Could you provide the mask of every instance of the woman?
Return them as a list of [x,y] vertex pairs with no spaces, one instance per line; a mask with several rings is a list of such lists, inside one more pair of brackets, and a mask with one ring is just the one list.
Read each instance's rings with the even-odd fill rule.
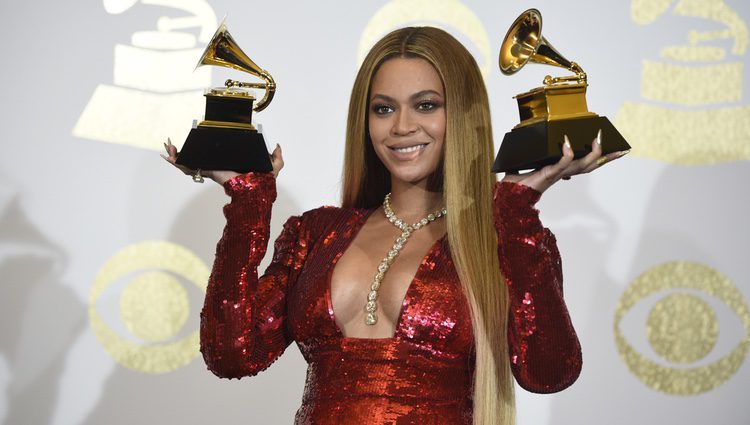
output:
[[[560,162],[525,175],[508,175],[499,183],[490,172],[494,152],[486,90],[476,62],[461,44],[442,30],[427,27],[396,30],[379,41],[366,57],[357,76],[350,101],[341,208],[323,207],[289,219],[276,242],[272,263],[259,280],[256,269],[266,251],[276,176],[284,165],[278,144],[272,155],[274,173],[211,172],[204,174],[223,185],[233,201],[225,207],[227,225],[219,245],[201,317],[201,349],[209,368],[218,376],[232,378],[253,375],[267,368],[295,340],[309,365],[303,399],[295,423],[512,424],[514,420],[513,374],[521,386],[535,392],[555,392],[573,384],[581,368],[580,347],[563,301],[561,266],[554,236],[540,224],[534,205],[544,191],[559,179],[593,170],[624,153],[603,156],[597,139],[586,157],[576,160],[566,139]],[[166,159],[174,164],[177,150],[170,142]]]

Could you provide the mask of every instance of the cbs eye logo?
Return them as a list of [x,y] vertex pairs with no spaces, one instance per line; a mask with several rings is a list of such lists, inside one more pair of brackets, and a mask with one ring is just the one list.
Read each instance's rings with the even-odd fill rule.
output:
[[[744,361],[750,344],[750,316],[747,305],[737,287],[719,272],[703,265],[686,261],[665,263],[649,269],[632,282],[623,294],[616,310],[614,327],[616,344],[621,357],[631,372],[645,384],[653,389],[675,395],[695,395],[709,391],[722,384],[735,374]],[[646,319],[646,337],[652,350],[664,360],[675,365],[671,367],[652,360],[637,351],[624,337],[621,328],[622,320],[631,309],[647,298],[651,300],[656,299]],[[726,356],[712,360],[707,359],[717,344],[720,326],[729,330],[731,323],[729,309],[741,324],[743,338]],[[722,304],[727,313],[717,317],[715,305]]]
[[[190,313],[188,293],[178,277],[193,283],[203,294],[209,277],[209,269],[194,253],[179,245],[164,241],[147,241],[126,246],[106,262],[97,275],[89,297],[88,310],[91,326],[98,340],[110,356],[123,366],[137,371],[149,373],[165,373],[189,364],[199,354],[199,336],[198,329],[181,338],[176,338],[184,326]],[[114,320],[105,321],[100,312],[105,297],[110,299],[120,286],[119,301],[120,322],[132,336],[125,338],[110,325]],[[110,308],[103,311],[110,313],[116,308]]]

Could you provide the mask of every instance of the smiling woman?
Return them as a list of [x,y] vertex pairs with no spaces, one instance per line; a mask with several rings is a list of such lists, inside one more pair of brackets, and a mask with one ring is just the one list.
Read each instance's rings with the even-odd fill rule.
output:
[[[387,423],[513,424],[515,419],[513,379],[530,391],[542,393],[561,391],[577,379],[582,363],[579,343],[563,300],[561,263],[554,235],[540,223],[535,205],[544,190],[565,176],[593,170],[602,153],[598,143],[593,143],[591,154],[576,161],[568,145],[560,162],[525,175],[508,175],[499,183],[490,171],[494,154],[487,93],[475,60],[459,42],[441,29],[424,27],[399,29],[380,40],[365,58],[355,80],[349,107],[341,208],[322,207],[288,219],[276,243],[272,263],[260,278],[256,272],[268,245],[271,208],[276,196],[275,177],[284,165],[279,146],[272,153],[273,173],[205,172],[206,176],[222,184],[233,200],[225,208],[227,225],[220,241],[201,317],[201,351],[210,370],[226,379],[254,375],[270,366],[294,340],[309,365],[304,396],[295,420],[296,424]],[[168,143],[168,161],[174,163],[176,149]]]

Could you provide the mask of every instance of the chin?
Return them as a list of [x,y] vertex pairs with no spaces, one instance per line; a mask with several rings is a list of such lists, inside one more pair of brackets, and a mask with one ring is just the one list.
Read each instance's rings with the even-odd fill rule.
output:
[[394,181],[396,180],[414,185],[418,185],[423,183],[427,183],[434,170],[427,171],[425,170],[399,170],[389,170],[391,175],[391,180]]

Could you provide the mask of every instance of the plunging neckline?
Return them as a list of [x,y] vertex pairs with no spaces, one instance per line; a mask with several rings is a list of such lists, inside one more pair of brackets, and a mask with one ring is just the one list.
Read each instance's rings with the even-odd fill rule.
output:
[[353,341],[392,341],[398,339],[399,330],[404,313],[404,308],[406,301],[410,299],[410,295],[422,271],[423,264],[432,256],[434,252],[443,242],[448,233],[445,233],[433,243],[419,262],[417,269],[408,286],[400,305],[399,311],[396,320],[394,332],[391,337],[372,338],[364,337],[355,337],[345,336],[337,323],[332,301],[332,276],[338,261],[348,249],[368,219],[378,208],[367,211],[357,222],[357,228],[351,232],[351,237],[344,241],[340,254],[334,257],[326,274],[325,298],[329,317],[336,333],[342,340]]

